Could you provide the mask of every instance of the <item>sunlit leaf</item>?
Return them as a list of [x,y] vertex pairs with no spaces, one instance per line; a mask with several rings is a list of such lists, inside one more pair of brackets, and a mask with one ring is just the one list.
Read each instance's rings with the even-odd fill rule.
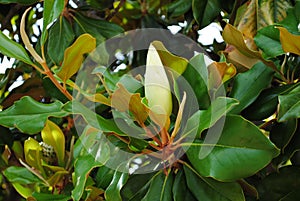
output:
[[59,127],[56,124],[49,120],[47,120],[45,126],[41,132],[41,134],[43,141],[44,142],[49,145],[53,147],[54,151],[55,152],[58,159],[58,163],[61,167],[62,166],[64,165],[65,149],[65,137],[63,133]]
[[34,134],[42,130],[46,121],[48,117],[52,116],[53,117],[63,117],[68,115],[68,112],[62,110],[63,104],[58,101],[48,104],[44,104],[36,101],[30,97],[26,96],[15,102],[13,106],[1,112],[0,113],[0,124],[6,127],[14,127],[25,133]]
[[209,128],[215,124],[219,119],[227,114],[232,108],[234,106],[239,104],[238,100],[230,98],[224,97],[219,97],[211,103],[210,107],[206,110],[200,110],[199,113],[199,129],[198,131],[200,136],[204,130]]
[[47,35],[47,31],[48,25],[50,25],[53,21],[59,17],[63,10],[64,6],[64,0],[48,0],[44,2],[43,23],[43,30],[41,43],[42,45],[45,43]]
[[299,86],[297,87],[287,94],[278,96],[279,102],[279,106],[278,119],[280,122],[285,121],[292,118],[299,118],[300,116],[300,88]]
[[300,35],[295,35],[290,33],[286,28],[282,27],[276,27],[279,29],[280,33],[280,41],[282,45],[282,47],[285,52],[290,52],[295,54],[300,55]]
[[227,64],[226,62],[215,62],[208,66],[209,71],[210,71],[209,75],[211,76],[210,79],[210,85],[214,85],[212,86],[217,87],[219,86],[223,83],[227,81],[233,77],[236,73],[236,69],[234,65],[230,63],[231,64]]
[[12,183],[12,185],[15,189],[23,198],[27,198],[31,196],[34,191],[33,189],[22,185],[18,183]]
[[84,55],[91,52],[92,51],[96,48],[96,40],[91,35],[87,34],[82,34],[82,35],[78,37],[76,41],[69,47],[65,50],[64,55],[64,59],[61,67],[57,73],[57,77],[58,76],[65,82],[79,70],[82,64],[84,59]]
[[123,173],[118,171],[115,171],[111,182],[107,188],[105,192],[105,197],[107,201],[122,201],[122,199],[120,193],[121,188],[124,186],[127,180],[129,175],[127,173]]
[[0,31],[0,52],[5,55],[9,57],[15,58],[19,60],[29,64],[33,64],[25,49],[19,44],[10,39],[1,32],[3,31]]
[[106,139],[99,130],[90,127],[86,127],[81,136],[81,139],[77,141],[74,150],[75,161],[74,166],[74,173],[75,171],[74,180],[75,187],[72,191],[72,198],[77,201],[79,201],[83,194],[85,190],[85,185],[87,181],[90,171],[97,167],[103,166],[110,156],[110,150]]
[[111,98],[112,102],[111,102],[113,107],[122,112],[126,112],[128,111],[132,112],[133,115],[136,120],[141,123],[144,123],[145,121],[148,117],[149,109],[146,105],[142,103],[142,100],[139,93],[132,94],[130,93],[124,88],[124,86],[120,84],[118,84],[118,89],[113,93]]
[[4,175],[10,182],[14,183],[18,183],[23,185],[28,184],[36,183],[37,182],[41,182],[41,180],[33,174],[27,169],[24,167],[11,166],[4,170]]
[[[255,125],[239,116],[226,116],[225,123],[220,137],[216,143],[210,143],[206,144],[199,142],[191,145],[187,152],[188,157],[192,164],[199,174],[205,176],[212,177],[220,181],[233,181],[250,176],[254,174],[266,166],[273,158],[279,154],[279,151],[263,133]],[[218,130],[218,125],[214,127],[211,127],[209,135],[213,135],[216,134],[214,129]]]
[[170,68],[178,73],[178,74],[182,74],[185,70],[188,64],[188,63],[187,59],[175,55],[169,52],[165,47],[162,42],[158,41],[154,41],[151,43],[157,51],[161,60],[162,63],[165,67]]
[[271,83],[273,76],[274,73],[271,68],[269,68],[265,65],[263,63],[259,62],[251,69],[243,73],[241,73],[236,76],[234,81],[232,90],[229,96],[236,99],[240,102],[239,105],[235,106],[231,112],[232,113],[239,113],[245,108],[251,104],[257,98],[261,91],[265,88]]
[[28,165],[35,168],[43,173],[44,173],[44,170],[41,164],[42,152],[41,153],[42,149],[41,145],[37,142],[37,141],[32,138],[28,138],[24,143],[24,148],[25,160]]

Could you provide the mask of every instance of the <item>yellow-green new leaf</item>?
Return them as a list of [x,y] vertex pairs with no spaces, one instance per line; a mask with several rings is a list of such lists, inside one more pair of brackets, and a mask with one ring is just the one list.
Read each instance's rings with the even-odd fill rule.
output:
[[151,44],[154,46],[157,51],[164,66],[170,68],[178,73],[178,74],[182,74],[185,70],[188,64],[188,60],[182,57],[177,56],[169,52],[165,47],[162,42],[158,41],[153,41]]
[[170,86],[166,72],[159,55],[155,47],[151,43],[148,50],[146,63],[145,82],[145,95],[148,100],[148,104],[151,110],[159,114],[165,114],[170,117],[172,110],[172,98],[170,88]]
[[41,164],[41,151],[42,149],[40,144],[34,139],[30,137],[24,142],[24,148],[25,160],[28,165],[35,168],[43,173],[43,168]]
[[78,71],[81,66],[84,59],[84,55],[93,51],[96,47],[96,39],[90,35],[88,34],[82,34],[82,35],[78,37],[76,41],[69,47],[65,50],[64,55],[64,59],[61,67],[57,75],[62,79],[64,83],[72,76]]
[[276,27],[279,29],[280,33],[280,39],[282,46],[283,50],[286,52],[294,53],[295,54],[300,55],[300,35],[294,35],[289,32],[288,31],[286,28],[280,27]]
[[59,127],[56,124],[49,120],[48,119],[44,128],[41,132],[41,135],[44,142],[45,143],[52,146],[56,155],[58,159],[58,163],[61,167],[62,166],[64,165],[65,149],[65,137],[63,133]]

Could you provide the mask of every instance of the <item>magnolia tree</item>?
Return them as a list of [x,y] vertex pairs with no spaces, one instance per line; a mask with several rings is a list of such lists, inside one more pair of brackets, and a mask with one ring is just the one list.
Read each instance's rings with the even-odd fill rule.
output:
[[[2,61],[10,60],[13,65],[0,75],[0,110],[1,186],[0,197],[4,200],[58,200],[62,201],[99,200],[117,201],[122,200],[177,200],[231,201],[258,200],[264,201],[277,200],[300,200],[300,154],[300,132],[298,120],[300,116],[300,88],[299,84],[300,68],[300,1],[273,0],[231,0],[227,1],[213,0],[130,0],[124,1],[74,0],[0,0],[0,49]],[[216,40],[210,45],[201,44],[202,37],[199,31],[213,22],[219,26],[224,41],[219,44]]]

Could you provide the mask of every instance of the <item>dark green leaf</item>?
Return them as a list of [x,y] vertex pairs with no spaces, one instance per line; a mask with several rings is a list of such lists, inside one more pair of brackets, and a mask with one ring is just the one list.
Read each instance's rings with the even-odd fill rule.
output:
[[255,101],[255,100],[259,95],[261,91],[269,85],[272,79],[273,75],[273,70],[261,62],[260,62],[256,64],[251,68],[251,69],[243,73],[238,74],[235,79],[233,83],[233,87],[231,93],[230,92],[230,97],[234,98],[240,101],[240,104],[234,107],[230,112],[231,113],[239,114],[237,113],[239,113],[245,108],[253,102]]
[[0,112],[0,124],[6,127],[13,127],[17,128],[22,132],[30,134],[34,134],[42,130],[48,117],[63,117],[68,115],[69,113],[63,110],[62,109],[63,105],[60,101],[56,101],[50,104],[44,104],[36,101],[30,97],[26,96],[14,103],[14,105],[4,111]]
[[221,10],[221,6],[219,0],[193,0],[192,3],[193,15],[195,19],[200,26],[200,28],[202,28],[210,24],[219,14]]
[[244,196],[241,188],[238,183],[233,182],[229,182],[225,183],[217,181],[211,178],[207,178],[203,177],[198,174],[190,167],[189,167],[185,165],[184,167],[184,171],[186,178],[187,185],[189,189],[197,200],[214,201],[218,200],[219,201],[245,201]]
[[75,180],[75,187],[72,192],[72,198],[77,201],[79,201],[82,196],[85,189],[85,185],[88,177],[91,170],[97,167],[104,165],[107,160],[108,160],[110,156],[110,152],[109,147],[105,138],[102,133],[93,128],[87,127],[84,131],[82,136],[80,142],[77,142],[81,145],[74,145],[82,149],[80,154],[76,154],[76,158],[74,166],[75,176],[74,174]]
[[[197,98],[199,107],[201,109],[207,109],[210,103],[210,98],[208,92],[208,72],[207,67],[205,63],[204,54],[199,54],[194,57],[190,60],[188,65],[185,71],[182,75],[190,85],[192,88]],[[188,98],[189,94],[187,94]]]
[[[106,119],[101,116],[96,114],[85,106],[79,102],[74,100],[73,102],[69,102],[64,106],[64,110],[74,114],[81,114],[87,123],[95,128],[99,128],[101,131],[108,132],[113,132],[121,134],[122,133],[119,129],[115,122],[112,120]],[[1,117],[0,119],[0,125],[1,123]]]
[[187,186],[186,179],[185,175],[183,170],[179,170],[175,177],[175,178],[173,186],[173,200],[176,201],[195,201],[198,200],[194,197],[190,191]]
[[264,58],[267,59],[274,58],[285,53],[282,48],[280,41],[279,34],[279,30],[277,29],[272,25],[273,26],[268,26],[258,30],[257,34],[254,39],[255,42],[258,48],[260,48],[263,52]]
[[44,2],[44,6],[43,21],[43,31],[41,39],[41,44],[44,44],[46,40],[47,32],[48,25],[49,25],[55,20],[59,17],[62,12],[64,8],[64,0],[48,0]]
[[276,111],[278,104],[278,96],[287,93],[294,88],[295,88],[295,85],[284,85],[282,86],[269,88],[263,91],[262,92],[254,102],[245,109],[242,113],[247,119],[252,120],[262,120],[267,118],[271,116]]
[[24,5],[29,5],[39,2],[39,0],[0,0],[0,4],[3,4],[16,3]]
[[299,167],[287,166],[288,167],[281,168],[278,173],[275,173],[271,174],[264,179],[258,186],[258,191],[260,196],[260,200],[263,201],[277,200],[284,201],[292,201],[299,200],[300,198],[299,185],[300,187],[300,171]]
[[292,118],[299,118],[300,116],[300,86],[298,86],[287,94],[285,95],[281,95],[277,98],[279,98],[279,106],[278,119],[280,122],[285,121]]
[[177,0],[165,6],[168,13],[168,17],[172,18],[174,17],[178,17],[182,15],[188,11],[192,6],[192,1],[190,0]]
[[10,39],[1,32],[3,31],[0,31],[0,52],[5,55],[9,57],[15,58],[28,64],[33,64],[25,49],[19,44]]
[[170,173],[166,176],[162,171],[158,173],[151,179],[151,183],[149,187],[148,191],[142,200],[143,201],[150,201],[154,200],[161,201],[167,201],[172,200],[172,187],[174,178],[173,174],[169,172]]
[[41,201],[47,201],[51,200],[60,201],[67,201],[71,199],[71,196],[70,195],[58,194],[52,194],[40,193],[34,192],[32,195],[36,200]]
[[120,193],[121,189],[125,184],[126,183],[128,178],[128,174],[127,173],[123,173],[118,171],[115,171],[113,178],[110,184],[106,190],[105,193],[105,197],[107,201],[122,201],[122,199]]
[[136,174],[129,177],[128,181],[122,189],[121,192],[123,200],[129,200],[136,201],[140,201],[144,196],[147,192],[147,190],[154,175],[154,173],[149,173],[147,174]]
[[199,125],[199,131],[198,129],[199,135],[206,129],[207,129],[212,126],[222,117],[226,115],[226,113],[230,111],[233,106],[238,104],[238,101],[235,99],[224,97],[219,97],[213,101],[207,110],[200,110]]
[[98,188],[106,189],[109,185],[112,179],[114,174],[114,170],[107,167],[108,166],[103,166],[98,169],[98,170],[95,178],[96,182]]
[[13,183],[26,184],[30,184],[34,183],[41,182],[41,180],[27,169],[24,167],[10,166],[3,172],[5,176],[9,181]]
[[287,13],[287,17],[282,21],[277,24],[281,25],[286,28],[292,33],[296,34],[299,33],[298,24],[299,26],[300,18],[299,10],[300,8],[300,1],[296,1],[296,3],[294,7],[288,9]]
[[75,35],[73,32],[72,27],[65,17],[61,16],[50,29],[49,31],[49,35],[48,44],[47,48],[49,56],[55,64],[59,66],[63,60],[64,52],[66,48],[70,46],[75,37]]
[[82,15],[78,13],[77,12],[75,18],[76,23],[75,30],[77,33],[79,35],[83,33],[88,33],[95,37],[97,41],[97,44],[99,44],[105,40],[113,37],[123,32],[123,28],[117,25],[107,21],[90,18]]
[[283,149],[285,148],[288,143],[289,143],[295,132],[297,127],[297,119],[290,119],[286,121],[281,123],[279,123],[275,122],[270,132],[270,138],[271,140],[278,148]]
[[193,166],[201,175],[212,177],[221,181],[232,181],[250,176],[254,174],[267,165],[274,157],[278,155],[278,150],[264,134],[255,125],[239,116],[227,116],[225,122],[222,132],[219,139],[215,139],[215,131],[219,132],[219,126],[217,122],[214,127],[210,128],[209,133],[206,137],[208,139],[206,144],[202,143],[196,143],[192,144],[187,152],[187,155]]

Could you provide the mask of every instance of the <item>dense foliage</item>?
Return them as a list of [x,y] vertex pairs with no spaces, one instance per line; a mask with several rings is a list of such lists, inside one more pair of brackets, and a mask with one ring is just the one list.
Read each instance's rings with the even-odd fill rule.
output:
[[[0,75],[0,145],[1,151],[0,164],[1,170],[0,179],[1,187],[0,196],[2,200],[106,200],[110,201],[125,200],[205,200],[231,200],[292,201],[300,199],[300,126],[298,120],[300,116],[300,0],[227,0],[119,0],[77,0],[0,0],[0,51],[2,60],[13,59],[13,66]],[[224,42],[215,41],[211,44],[201,44],[199,31],[212,23],[219,24]],[[178,34],[171,34],[170,26],[179,28]]]

